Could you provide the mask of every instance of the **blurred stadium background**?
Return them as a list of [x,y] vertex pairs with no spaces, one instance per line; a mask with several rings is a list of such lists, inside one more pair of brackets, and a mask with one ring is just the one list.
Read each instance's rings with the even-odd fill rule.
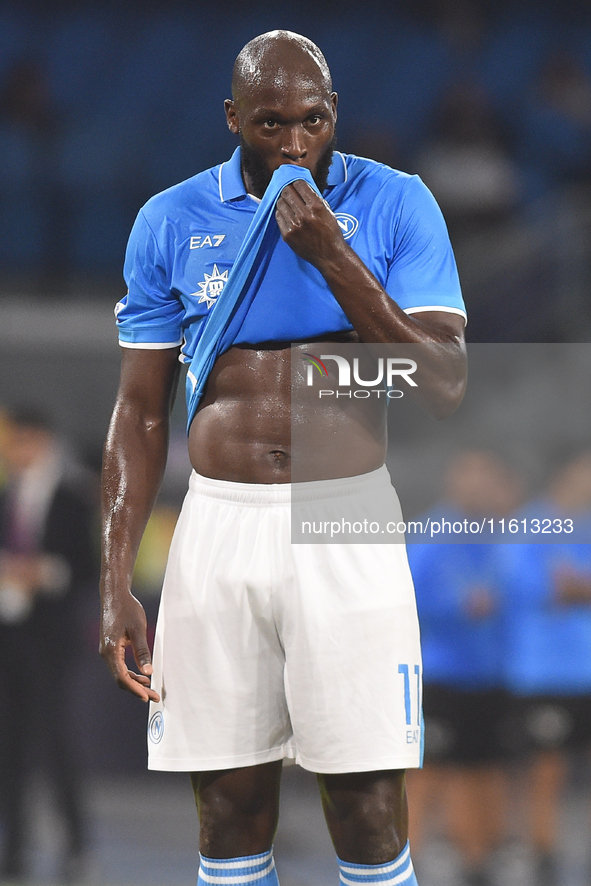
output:
[[[154,193],[228,157],[235,146],[223,119],[222,100],[229,96],[231,65],[242,44],[258,33],[277,27],[302,32],[323,48],[339,95],[338,147],[421,175],[434,192],[449,222],[469,312],[468,341],[475,343],[586,343],[591,331],[591,8],[587,2],[540,0],[401,0],[397,2],[253,2],[169,0],[0,1],[0,403],[42,403],[86,464],[96,471],[117,383],[119,357],[111,309],[124,292],[121,269],[128,232],[142,203]],[[117,691],[96,655],[96,603],[88,598],[87,654],[71,686],[81,753],[89,779],[94,853],[88,876],[93,883],[192,883],[195,869],[195,821],[185,781],[154,774],[144,778],[144,710]],[[177,405],[167,480],[138,565],[137,588],[153,621],[164,553],[187,477],[182,403]],[[288,787],[303,804],[287,814],[280,838],[286,882],[334,881],[333,861],[308,800],[311,783],[288,774]],[[38,880],[51,878],[55,826],[41,789],[36,807],[39,818],[32,868]],[[490,423],[508,407],[509,384],[495,368],[497,410]],[[574,439],[553,435],[551,449],[588,439],[588,423],[581,418]],[[522,387],[511,402],[519,414],[533,391]],[[590,366],[585,353],[570,351],[575,366]],[[585,386],[571,405],[584,414]]]

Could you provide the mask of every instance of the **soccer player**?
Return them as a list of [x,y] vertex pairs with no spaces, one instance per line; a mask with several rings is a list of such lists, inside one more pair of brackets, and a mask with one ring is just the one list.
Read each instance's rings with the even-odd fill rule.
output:
[[[190,771],[200,817],[201,883],[277,883],[272,853],[282,759],[290,757],[318,774],[325,814],[345,882],[416,883],[408,848],[404,769],[420,764],[420,652],[413,589],[403,544],[290,544],[291,419],[291,362],[314,341],[317,352],[333,341],[422,345],[428,357],[417,373],[425,400],[439,417],[454,410],[465,388],[464,309],[446,227],[431,195],[419,179],[334,150],[337,101],[324,55],[307,38],[276,30],[257,37],[242,49],[233,68],[232,99],[225,102],[227,125],[241,143],[230,160],[152,198],[140,212],[130,238],[125,269],[129,292],[117,308],[123,356],[120,386],[105,448],[101,651],[119,685],[151,704],[149,726],[150,768]],[[152,666],[145,630],[145,613],[130,591],[134,558],[164,470],[170,409],[179,374],[179,355],[188,366],[189,452],[194,470],[171,550],[163,592]],[[354,419],[335,408],[317,409],[305,419],[317,444],[313,469],[295,485],[312,497],[375,495],[394,505],[393,488],[384,481],[385,435],[350,427]],[[247,311],[227,309],[226,326],[217,324],[238,278],[239,249],[254,250],[250,237],[277,186],[279,191],[260,245],[262,259],[241,283],[255,295]],[[126,668],[124,647],[131,644],[139,672]],[[293,359],[290,342],[303,343]],[[276,223],[280,236],[275,243],[270,233]]]

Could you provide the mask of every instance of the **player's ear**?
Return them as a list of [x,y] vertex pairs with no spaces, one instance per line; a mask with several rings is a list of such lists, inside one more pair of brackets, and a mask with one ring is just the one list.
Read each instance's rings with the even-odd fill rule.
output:
[[333,112],[335,122],[337,118],[337,113],[338,95],[335,91],[330,96],[332,110]]
[[226,117],[228,127],[233,134],[238,134],[240,130],[239,124],[235,107],[234,101],[230,99],[226,99],[224,102],[224,106]]

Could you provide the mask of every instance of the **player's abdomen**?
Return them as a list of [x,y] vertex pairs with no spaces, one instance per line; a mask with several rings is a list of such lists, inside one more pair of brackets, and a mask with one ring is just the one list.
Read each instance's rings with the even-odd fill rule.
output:
[[372,404],[366,417],[327,403],[294,397],[292,386],[292,348],[287,346],[279,349],[234,347],[218,358],[211,372],[201,405],[192,423],[189,436],[189,454],[193,468],[203,476],[244,483],[279,483],[353,476],[375,470],[384,462],[386,447],[384,404]]

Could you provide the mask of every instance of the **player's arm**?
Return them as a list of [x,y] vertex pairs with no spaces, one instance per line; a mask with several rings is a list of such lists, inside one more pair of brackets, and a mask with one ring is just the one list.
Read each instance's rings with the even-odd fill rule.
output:
[[421,346],[420,355],[421,390],[425,404],[436,417],[443,417],[453,411],[462,400],[466,381],[466,360],[464,340],[464,318],[458,314],[443,312],[425,312],[409,315],[402,310],[345,240],[334,216],[322,199],[301,179],[285,188],[277,204],[276,218],[283,238],[299,256],[313,264],[320,272],[363,342],[381,344],[405,344]]
[[[146,636],[146,618],[144,609],[131,592],[132,576],[140,541],[161,483],[167,457],[170,415],[179,375],[178,348],[154,349],[123,349],[120,383],[104,449],[102,491],[102,531],[100,652],[120,687],[133,693],[145,701],[158,699],[157,693],[150,688],[151,658]],[[129,670],[125,662],[125,650],[128,645],[132,647],[139,674]]]

